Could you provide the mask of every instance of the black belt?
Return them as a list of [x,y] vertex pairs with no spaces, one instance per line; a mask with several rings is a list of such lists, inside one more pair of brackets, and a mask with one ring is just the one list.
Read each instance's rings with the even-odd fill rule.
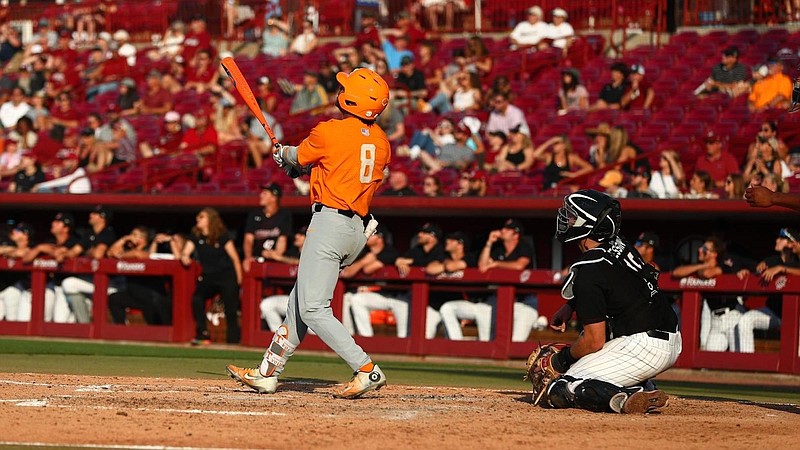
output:
[[650,337],[668,341],[670,336],[668,332],[663,331],[659,330],[650,330],[645,333]]
[[345,216],[349,218],[353,218],[355,216],[362,217],[351,210],[347,210],[332,208],[327,206],[320,203],[315,203],[313,208],[315,212],[321,212],[323,207],[326,207],[330,209],[335,209],[338,214]]
[[723,308],[721,308],[711,311],[712,314],[716,316],[721,316],[733,310],[733,308],[727,307]]

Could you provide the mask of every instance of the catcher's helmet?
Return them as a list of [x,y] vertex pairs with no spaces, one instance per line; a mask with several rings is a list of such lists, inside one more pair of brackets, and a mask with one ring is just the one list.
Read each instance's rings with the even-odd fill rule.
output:
[[614,237],[619,233],[621,222],[621,211],[619,201],[603,193],[593,190],[580,190],[565,196],[563,206],[558,210],[556,234],[557,239],[563,243],[579,240],[587,237],[598,242],[604,242]]
[[389,87],[385,80],[375,72],[367,68],[359,68],[352,71],[349,75],[342,72],[337,73],[336,78],[342,88],[337,98],[338,105],[343,110],[363,119],[374,120],[385,108],[388,104],[389,98]]

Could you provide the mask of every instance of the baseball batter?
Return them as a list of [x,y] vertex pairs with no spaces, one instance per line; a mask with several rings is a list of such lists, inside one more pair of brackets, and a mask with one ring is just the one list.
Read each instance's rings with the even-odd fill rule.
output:
[[386,385],[386,379],[382,371],[356,343],[343,325],[333,315],[330,305],[340,268],[351,264],[357,257],[377,225],[373,218],[365,228],[365,222],[373,195],[386,174],[391,153],[389,142],[375,120],[389,103],[389,89],[387,83],[371,69],[359,68],[348,74],[340,72],[336,77],[340,87],[336,102],[344,117],[340,120],[332,120],[318,124],[300,145],[281,147],[274,155],[275,162],[293,177],[310,172],[310,193],[313,213],[300,259],[296,283],[291,292],[286,319],[276,332],[258,368],[249,369],[228,365],[227,370],[232,378],[260,393],[274,393],[285,365],[310,328],[355,371],[351,380],[336,390],[334,396],[340,398],[355,398]]
[[583,255],[571,266],[561,294],[568,301],[554,316],[553,327],[564,331],[563,325],[575,311],[583,331],[574,343],[556,352],[548,362],[560,375],[546,387],[545,402],[555,408],[580,408],[592,411],[627,413],[644,413],[667,405],[667,395],[658,389],[647,390],[643,387],[648,380],[671,367],[679,356],[682,346],[681,336],[677,329],[677,317],[659,290],[657,283],[658,271],[642,261],[637,250],[618,236],[621,222],[620,204],[617,200],[595,190],[581,190],[566,196],[557,216],[557,238],[564,243],[576,241]]

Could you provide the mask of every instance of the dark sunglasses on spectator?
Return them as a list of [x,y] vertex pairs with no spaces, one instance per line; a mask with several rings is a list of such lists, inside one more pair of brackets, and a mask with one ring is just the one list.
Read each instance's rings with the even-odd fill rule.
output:
[[760,131],[763,132],[770,132],[773,131],[769,128],[761,128]]

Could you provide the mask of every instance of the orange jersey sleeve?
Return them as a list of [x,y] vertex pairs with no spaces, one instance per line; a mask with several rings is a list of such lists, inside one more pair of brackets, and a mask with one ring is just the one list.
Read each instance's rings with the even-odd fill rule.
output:
[[382,181],[384,168],[389,164],[391,155],[390,145],[383,130],[377,124],[367,125],[353,116],[339,120],[331,120],[318,124],[298,147],[298,162],[302,165],[315,164],[310,176],[310,197],[313,203],[321,203],[329,207],[353,211],[362,216],[368,213],[370,204],[376,190]]

